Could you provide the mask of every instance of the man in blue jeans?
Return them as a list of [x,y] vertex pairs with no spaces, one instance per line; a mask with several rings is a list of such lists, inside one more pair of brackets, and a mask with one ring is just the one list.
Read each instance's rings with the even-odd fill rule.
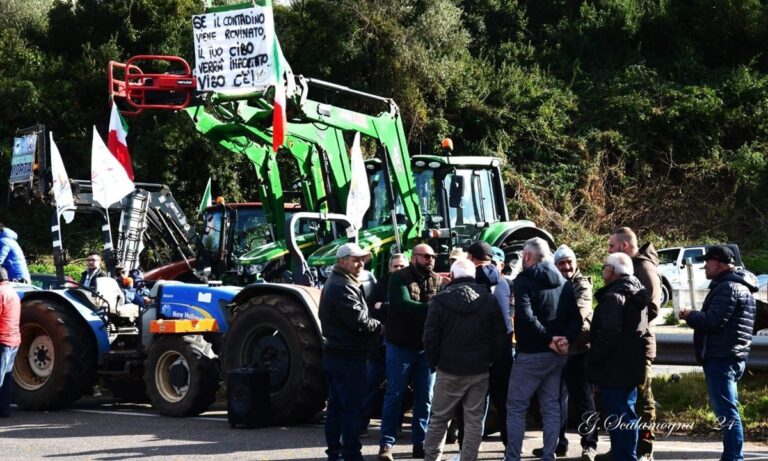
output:
[[5,268],[0,268],[0,417],[10,417],[11,391],[13,382],[12,375],[13,364],[20,342],[20,299],[9,281],[9,276]]
[[752,294],[758,290],[757,282],[754,276],[741,268],[736,268],[733,252],[726,246],[713,246],[698,260],[706,262],[704,268],[707,279],[711,280],[708,294],[700,311],[682,310],[679,315],[694,329],[694,342],[697,361],[702,364],[713,410],[723,433],[723,446],[722,461],[743,461],[743,429],[738,407],[737,383],[744,373],[746,360],[750,350],[755,314],[755,301]]
[[[594,294],[598,302],[593,314],[591,329],[591,347],[587,353],[587,370],[590,381],[598,386],[602,405],[601,418],[610,438],[612,461],[638,461],[637,448],[639,435],[638,426],[640,422],[636,408],[639,386],[645,379],[645,343],[644,336],[648,327],[648,294],[640,280],[633,275],[634,271],[632,259],[624,253],[616,252],[609,256],[603,267],[603,278],[606,284]],[[594,429],[595,421],[587,428]]]
[[337,262],[321,294],[319,314],[324,341],[322,365],[328,386],[328,402],[326,414],[325,431],[328,461],[363,461],[359,434],[364,416],[366,381],[366,357],[368,344],[371,338],[382,330],[380,322],[370,317],[359,279],[365,264],[370,258],[370,252],[362,250],[356,243],[347,243],[337,249]]
[[402,413],[403,397],[409,381],[413,385],[412,458],[424,458],[424,443],[431,403],[434,381],[434,372],[430,368],[426,357],[422,340],[429,302],[442,286],[443,278],[433,271],[435,259],[435,252],[428,244],[418,244],[413,251],[411,265],[391,274],[388,286],[389,302],[385,332],[387,385],[382,413],[379,461],[393,461],[392,447],[396,441],[397,431]]

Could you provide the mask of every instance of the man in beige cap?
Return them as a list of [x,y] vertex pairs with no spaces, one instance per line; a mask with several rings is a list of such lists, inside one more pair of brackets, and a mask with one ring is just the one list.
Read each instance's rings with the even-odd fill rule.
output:
[[319,308],[319,314],[324,342],[322,365],[326,377],[329,393],[325,426],[328,460],[362,460],[359,432],[363,423],[366,383],[366,358],[369,339],[381,331],[381,323],[370,317],[359,277],[371,255],[368,251],[362,250],[355,242],[340,246],[336,254],[337,261],[322,291]]

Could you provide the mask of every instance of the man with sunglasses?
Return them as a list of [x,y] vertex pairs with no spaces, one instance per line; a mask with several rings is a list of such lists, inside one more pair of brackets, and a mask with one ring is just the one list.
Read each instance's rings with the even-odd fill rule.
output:
[[385,329],[387,390],[385,396],[382,416],[379,460],[393,461],[392,447],[396,440],[397,430],[402,412],[403,398],[407,386],[410,382],[413,388],[412,451],[413,458],[424,458],[424,442],[431,402],[434,374],[427,362],[422,339],[427,313],[428,304],[442,286],[443,280],[441,276],[434,272],[435,251],[428,244],[418,244],[413,250],[411,265],[391,274],[388,285],[389,305]]
[[108,276],[101,268],[101,255],[97,252],[90,252],[87,256],[87,269],[81,275],[79,284],[89,288],[96,288],[96,278]]

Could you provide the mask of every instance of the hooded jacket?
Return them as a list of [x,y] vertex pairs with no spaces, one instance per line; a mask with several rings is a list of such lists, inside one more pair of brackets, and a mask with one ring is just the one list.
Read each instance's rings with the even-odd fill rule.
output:
[[655,335],[650,327],[650,322],[654,320],[658,315],[661,298],[661,281],[657,269],[659,261],[658,255],[652,243],[648,242],[639,248],[638,252],[632,259],[635,277],[639,280],[647,292],[648,300],[648,318],[649,326],[648,330],[644,335],[644,339],[646,350],[646,358],[653,359],[656,357],[656,344]]
[[709,286],[709,292],[704,301],[701,311],[691,311],[685,320],[694,330],[694,342],[696,357],[699,362],[711,358],[734,357],[745,361],[749,353],[755,317],[755,301],[752,294],[758,291],[757,279],[750,273],[740,268],[725,271],[713,279]]
[[598,303],[593,315],[591,327],[591,347],[587,354],[587,368],[590,381],[599,385],[615,387],[633,387],[643,382],[645,373],[645,349],[644,335],[648,328],[647,309],[648,298],[646,290],[635,276],[630,275],[621,277],[611,282],[595,293]]
[[368,339],[380,331],[381,326],[380,322],[370,317],[361,286],[356,277],[336,265],[322,290],[319,308],[319,316],[324,342],[324,352],[327,353],[357,358],[365,358],[368,348]]
[[582,321],[571,284],[564,279],[555,265],[547,260],[524,269],[516,278],[514,283],[515,309],[515,320],[514,324],[517,350],[524,353],[550,352],[549,346],[554,336],[565,336],[572,344],[581,329]]
[[486,286],[494,296],[499,304],[503,315],[506,329],[508,334],[511,334],[513,330],[511,315],[511,291],[509,283],[503,277],[497,267],[491,264],[485,264],[476,266],[476,271],[475,280],[478,284]]
[[484,285],[477,284],[472,277],[463,277],[454,280],[441,292],[432,299],[425,324],[423,338],[426,357],[431,368],[455,375],[473,375],[487,373],[492,362],[503,353],[508,342],[502,314],[496,299]]
[[31,280],[25,257],[21,248],[17,241],[18,237],[17,233],[9,228],[5,227],[0,232],[0,267],[6,268],[10,280],[23,280],[27,282],[31,282]]

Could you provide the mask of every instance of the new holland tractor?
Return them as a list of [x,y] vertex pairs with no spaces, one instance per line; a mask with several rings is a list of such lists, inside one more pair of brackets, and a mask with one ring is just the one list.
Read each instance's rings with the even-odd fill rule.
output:
[[[157,282],[136,305],[126,298],[126,293],[111,276],[98,278],[94,289],[63,278],[63,266],[68,262],[58,218],[66,212],[95,215],[104,239],[104,255],[110,274],[114,274],[115,260],[109,228],[108,210],[93,203],[89,181],[75,181],[75,205],[55,210],[51,226],[54,248],[54,260],[62,282],[60,287],[46,290],[29,290],[19,287],[23,295],[20,328],[22,341],[13,368],[14,389],[13,401],[23,409],[44,410],[65,408],[83,395],[89,395],[99,380],[117,397],[132,401],[150,401],[160,413],[173,416],[195,415],[203,411],[215,400],[220,365],[217,354],[227,327],[224,307],[240,289],[235,287],[171,282]],[[187,237],[186,220],[166,187],[157,185],[137,184],[137,189],[112,208],[113,213],[120,213],[122,222],[118,250],[122,261],[131,261],[144,231],[156,236],[146,241],[166,238],[178,245]],[[139,229],[137,215],[151,218],[147,229]],[[157,235],[162,223],[171,224]]]

